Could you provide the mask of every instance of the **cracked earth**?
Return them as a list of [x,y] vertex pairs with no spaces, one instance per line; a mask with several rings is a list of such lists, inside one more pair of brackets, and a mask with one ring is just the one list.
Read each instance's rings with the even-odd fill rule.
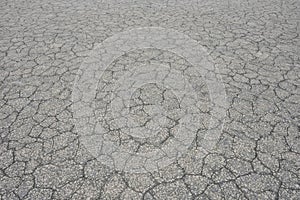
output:
[[262,1],[258,0],[164,1],[152,0],[146,1],[120,0],[103,1],[53,0],[24,1],[2,0],[0,6],[0,196],[3,200],[26,199],[237,199],[300,199],[300,83],[299,0],[278,0]]

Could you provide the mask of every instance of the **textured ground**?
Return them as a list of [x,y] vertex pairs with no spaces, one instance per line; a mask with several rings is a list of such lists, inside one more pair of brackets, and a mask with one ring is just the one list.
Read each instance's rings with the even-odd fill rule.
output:
[[[93,0],[36,0],[1,0],[0,5],[0,196],[3,200],[23,199],[300,199],[300,81],[299,0],[277,0],[261,1],[257,0],[167,1],[145,1],[115,0],[104,2]],[[134,45],[127,41],[134,38],[129,30],[150,32],[157,29],[140,29],[147,27],[158,28],[157,30],[173,30],[169,37],[153,34],[149,36],[150,42],[141,46],[138,39]],[[213,68],[205,69],[206,64],[197,65],[196,47],[186,48],[189,41],[196,41],[201,47]],[[117,43],[119,49],[131,47],[110,62],[103,68],[99,67],[115,49]],[[214,119],[219,122],[214,130],[209,123]],[[211,82],[205,75],[212,71]],[[213,137],[213,146],[209,139],[210,133]],[[196,68],[204,69],[198,74]],[[176,40],[176,36],[186,38]],[[106,38],[114,38],[105,43]],[[95,84],[95,92],[91,87]]]

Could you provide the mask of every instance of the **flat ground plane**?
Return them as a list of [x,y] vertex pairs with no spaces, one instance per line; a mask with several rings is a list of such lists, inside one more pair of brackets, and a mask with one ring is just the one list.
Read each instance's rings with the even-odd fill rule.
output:
[[28,199],[32,200],[55,199],[200,199],[278,199],[295,200],[300,198],[300,63],[299,18],[300,8],[298,0],[195,0],[189,1],[165,0],[112,0],[108,1],[94,0],[1,0],[0,5],[0,200]]

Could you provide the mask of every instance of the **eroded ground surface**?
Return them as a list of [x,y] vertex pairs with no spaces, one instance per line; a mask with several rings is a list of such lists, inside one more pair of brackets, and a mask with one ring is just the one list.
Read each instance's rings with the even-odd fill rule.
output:
[[[282,1],[278,0],[262,1],[255,0],[199,1],[112,1],[104,2],[93,0],[82,1],[74,0],[67,1],[57,0],[22,1],[2,0],[0,5],[0,197],[5,200],[22,199],[300,199],[300,91],[299,2],[295,0]],[[100,61],[90,56],[104,40],[120,33],[143,27],[157,27],[182,33],[197,41],[206,51],[214,68],[213,72],[221,77],[226,95],[226,110],[222,129],[216,140],[215,148],[202,149],[208,144],[204,136],[215,107],[211,89],[203,77],[192,70],[195,65],[176,53],[157,48],[145,48],[131,50],[113,60],[99,78],[94,96],[93,115],[101,126],[94,126],[101,134],[103,138],[92,138],[98,134],[79,127],[86,119],[76,117],[76,113],[85,113],[75,106],[77,101],[85,101],[82,95],[74,96],[78,81],[83,75],[82,71]],[[193,138],[187,149],[181,147],[171,153],[164,165],[157,164],[167,154],[149,154],[146,160],[129,160],[120,164],[120,159],[128,158],[110,146],[120,147],[135,155],[163,150],[165,146],[171,147],[175,138],[185,135],[184,139],[175,141],[185,146],[188,139]],[[186,88],[184,79],[191,83],[195,96],[184,95],[180,98],[175,88]],[[152,75],[159,81],[136,85],[134,79],[145,80]],[[192,113],[195,124],[186,118],[187,113]],[[138,168],[138,172],[127,170],[128,166]],[[100,143],[105,139],[111,146]],[[85,124],[94,124],[90,118]],[[160,44],[169,40],[158,40]],[[174,154],[183,151],[182,155]],[[188,133],[195,134],[191,138]]]

